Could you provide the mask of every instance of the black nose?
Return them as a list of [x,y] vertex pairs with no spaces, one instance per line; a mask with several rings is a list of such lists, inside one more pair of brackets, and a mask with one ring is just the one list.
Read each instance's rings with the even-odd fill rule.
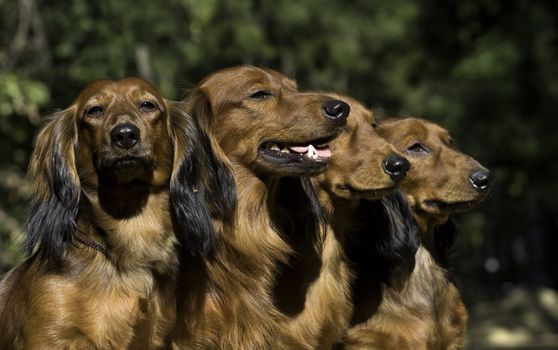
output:
[[406,173],[410,169],[410,164],[408,160],[398,155],[391,155],[384,159],[383,164],[384,171],[390,176],[393,181],[399,181],[405,177]]
[[493,179],[493,175],[487,170],[480,170],[482,171],[477,171],[470,174],[469,179],[471,183],[477,190],[482,191],[488,188],[491,184]]
[[350,110],[350,106],[346,103],[340,100],[328,100],[323,106],[323,114],[327,117],[342,125],[346,124],[346,118],[348,117]]
[[138,143],[140,139],[140,131],[137,127],[132,124],[127,123],[125,124],[120,124],[116,126],[111,130],[110,135],[111,139],[114,144],[120,148],[127,149],[134,147]]

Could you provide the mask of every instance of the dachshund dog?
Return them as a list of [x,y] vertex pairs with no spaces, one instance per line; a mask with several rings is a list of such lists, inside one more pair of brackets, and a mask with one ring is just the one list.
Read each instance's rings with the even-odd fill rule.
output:
[[34,196],[30,203],[28,215],[26,247],[31,257],[7,274],[0,283],[0,349],[159,349],[167,346],[169,333],[176,321],[175,282],[179,262],[176,246],[178,242],[199,256],[210,256],[214,238],[212,222],[215,204],[224,200],[219,182],[207,175],[229,170],[210,153],[210,145],[193,120],[179,108],[161,97],[157,89],[147,82],[134,77],[117,81],[103,80],[94,82],[82,91],[70,107],[51,116],[37,136],[30,166],[30,176],[34,186]]
[[349,108],[347,104],[323,94],[310,92],[299,92],[294,81],[275,71],[251,66],[238,66],[218,71],[203,79],[184,101],[184,107],[212,137],[211,142],[220,158],[228,161],[234,173],[237,195],[236,215],[231,223],[216,222],[218,237],[215,256],[211,259],[189,261],[180,275],[185,284],[179,287],[177,327],[172,341],[175,348],[224,349],[293,349],[302,347],[300,341],[288,333],[282,326],[285,316],[275,307],[272,297],[273,282],[279,264],[287,260],[291,250],[282,233],[289,228],[291,217],[305,221],[310,214],[307,206],[292,208],[288,200],[306,196],[300,177],[316,175],[327,168],[331,154],[327,145],[345,126]]
[[[329,144],[332,154],[329,169],[312,179],[319,205],[324,216],[324,226],[314,245],[309,244],[306,234],[298,232],[291,240],[297,243],[292,245],[297,253],[281,271],[275,289],[276,298],[281,311],[292,316],[292,321],[288,325],[290,332],[300,338],[306,339],[307,349],[331,349],[334,344],[340,341],[350,319],[352,307],[350,296],[353,273],[345,255],[346,237],[361,229],[361,226],[354,227],[364,202],[377,200],[394,191],[409,167],[409,162],[396,152],[393,146],[380,137],[374,129],[374,114],[354,99],[345,96],[333,95],[335,99],[342,100],[350,104],[351,114],[345,130]],[[370,227],[370,232],[362,233],[368,235],[376,234],[375,227]]]
[[[345,340],[345,349],[455,350],[461,347],[466,327],[467,313],[458,291],[448,277],[448,272],[445,267],[448,245],[441,248],[437,241],[448,242],[454,237],[439,237],[439,233],[446,234],[449,215],[456,211],[469,209],[486,197],[492,181],[492,174],[472,158],[454,149],[451,138],[446,130],[435,124],[418,118],[384,120],[379,126],[378,132],[409,158],[412,167],[400,186],[411,206],[413,215],[419,227],[421,245],[416,254],[416,265],[412,274],[393,276],[391,282],[383,284],[381,294],[369,291],[367,302],[376,304],[376,309],[368,319],[354,320],[352,328],[348,330]],[[363,303],[356,303],[355,309],[362,308]]]

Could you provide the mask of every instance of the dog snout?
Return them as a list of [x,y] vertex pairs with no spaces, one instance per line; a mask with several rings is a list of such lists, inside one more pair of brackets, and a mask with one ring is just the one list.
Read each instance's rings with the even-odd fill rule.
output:
[[479,191],[483,191],[490,187],[491,184],[493,180],[493,176],[490,171],[486,170],[482,170],[480,171],[476,171],[470,174],[469,179],[474,188],[478,190]]
[[328,100],[323,106],[323,113],[327,118],[331,119],[337,123],[341,125],[346,124],[346,120],[350,112],[350,106],[346,103],[340,100]]
[[125,149],[129,149],[135,146],[140,140],[140,131],[135,125],[128,123],[120,124],[116,126],[111,130],[110,135],[113,144],[120,148]]
[[409,161],[405,158],[401,156],[393,154],[385,158],[383,162],[383,166],[384,172],[388,174],[393,181],[399,181],[404,178],[406,174],[410,167]]

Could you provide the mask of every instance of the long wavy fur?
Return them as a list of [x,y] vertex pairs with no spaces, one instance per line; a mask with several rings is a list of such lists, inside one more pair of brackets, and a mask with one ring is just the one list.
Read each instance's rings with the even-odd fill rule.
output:
[[359,210],[360,229],[349,237],[348,254],[355,265],[364,271],[372,270],[379,274],[384,283],[389,283],[394,280],[393,273],[402,273],[409,274],[415,267],[415,256],[420,243],[420,238],[417,225],[406,201],[401,193],[397,191],[376,201],[362,201]]
[[215,156],[209,137],[205,131],[199,128],[187,115],[179,103],[170,103],[170,130],[175,141],[175,153],[174,168],[170,186],[170,199],[176,225],[180,228],[180,232],[177,236],[181,243],[192,256],[209,257],[214,253],[215,243],[215,236],[213,219],[232,225],[236,204],[236,193],[233,175],[228,166]]
[[382,206],[386,228],[387,229],[380,233],[386,235],[377,242],[378,252],[388,260],[391,266],[397,267],[400,271],[409,273],[413,270],[415,263],[415,256],[420,243],[420,238],[417,225],[415,221],[410,208],[403,195],[398,190],[394,193],[384,197],[380,201]]
[[54,114],[50,116],[36,138],[34,151],[31,157],[30,170],[30,177],[34,187],[33,196],[28,207],[27,224],[27,235],[24,248],[28,254],[37,253],[42,260],[59,266],[68,247],[73,243],[80,197],[80,184],[75,165],[75,159],[74,148],[77,141],[77,134],[72,110],[66,110]]
[[[218,219],[231,225],[233,220],[236,200],[234,180],[228,167],[213,154],[208,136],[179,107],[177,103],[170,103],[169,128],[174,143],[175,161],[170,187],[170,199],[176,225],[178,239],[192,255],[205,257],[212,254],[214,243],[214,231],[212,219]],[[81,189],[75,163],[75,153],[74,149],[77,145],[77,128],[73,108],[50,115],[45,124],[37,136],[29,170],[34,195],[29,204],[27,219],[27,235],[24,248],[28,254],[36,253],[42,261],[59,266],[63,259],[68,248],[74,243]]]

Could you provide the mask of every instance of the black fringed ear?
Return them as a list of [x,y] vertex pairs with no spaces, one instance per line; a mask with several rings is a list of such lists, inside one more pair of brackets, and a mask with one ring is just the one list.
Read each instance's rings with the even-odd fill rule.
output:
[[215,229],[213,220],[220,220],[223,224],[232,225],[236,206],[236,195],[234,179],[231,171],[227,165],[216,156],[213,146],[209,137],[199,125],[186,111],[185,105],[177,102],[169,102],[169,127],[174,143],[174,150],[175,154],[173,174],[170,186],[170,199],[175,222],[180,232],[178,239],[187,250],[194,256],[208,257],[213,254],[215,243]]
[[433,236],[435,251],[435,257],[440,264],[445,268],[449,268],[451,264],[451,260],[454,250],[454,245],[456,238],[456,226],[452,219],[448,219],[448,221],[441,225],[435,227]]
[[34,188],[33,197],[29,204],[27,216],[27,237],[25,243],[25,249],[28,254],[37,253],[42,261],[57,265],[61,262],[69,246],[73,243],[78,212],[80,193],[80,184],[76,169],[74,148],[77,141],[77,131],[72,110],[66,110],[50,116],[36,138],[34,150],[31,159],[29,173]]
[[309,216],[310,218],[309,223],[314,232],[324,232],[326,224],[326,220],[325,216],[322,211],[318,198],[317,194],[310,178],[304,176],[301,180],[302,187],[309,201]]
[[410,208],[403,195],[398,190],[396,192],[382,198],[381,202],[387,225],[387,236],[381,242],[381,250],[384,256],[390,261],[390,265],[399,270],[408,273],[413,271],[415,264],[415,256],[420,244],[420,238],[417,224],[413,216]]
[[199,153],[202,173],[204,181],[203,188],[206,194],[206,199],[211,211],[212,216],[227,225],[232,226],[234,222],[237,201],[236,186],[232,170],[227,157],[221,148],[217,140],[213,137],[212,126],[213,113],[208,100],[200,91],[191,95],[184,105],[196,123],[198,127],[201,148]]

